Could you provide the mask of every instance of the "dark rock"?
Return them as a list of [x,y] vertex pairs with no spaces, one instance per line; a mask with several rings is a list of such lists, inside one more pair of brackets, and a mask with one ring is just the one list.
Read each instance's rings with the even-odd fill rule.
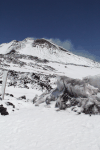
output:
[[13,94],[10,94],[11,97],[14,97]]
[[2,84],[2,81],[0,81],[0,84]]
[[44,59],[43,62],[45,63],[50,62],[48,60]]
[[50,85],[46,83],[40,82],[39,83],[39,84],[43,90],[45,88],[49,91],[52,89]]
[[8,93],[4,94],[8,96],[10,94]]
[[8,115],[10,113],[7,112],[7,108],[3,107],[3,105],[0,105],[0,111],[1,115]]
[[24,96],[21,96],[20,99],[26,99],[26,98],[25,94]]
[[17,52],[14,50],[12,50],[8,53],[6,54],[15,54]]
[[46,99],[45,101],[48,106],[50,103],[50,99],[46,98]]
[[13,106],[14,109],[15,107],[15,105],[10,102],[8,102],[5,104]]
[[40,77],[36,75],[35,74],[34,79],[39,80],[40,80]]
[[32,99],[33,104],[37,102],[36,101],[38,96],[37,94],[33,99],[33,101]]
[[56,102],[55,107],[56,109],[57,107],[61,110],[65,110],[67,107],[66,103],[62,102]]

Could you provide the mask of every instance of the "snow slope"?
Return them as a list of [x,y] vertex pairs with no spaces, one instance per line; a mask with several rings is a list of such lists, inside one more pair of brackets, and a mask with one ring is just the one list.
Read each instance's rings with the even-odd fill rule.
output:
[[[99,150],[100,148],[100,135],[98,131],[100,130],[100,118],[98,115],[94,116],[84,115],[85,114],[78,115],[74,112],[72,112],[68,109],[64,111],[59,111],[58,113],[54,107],[54,102],[49,106],[51,107],[46,107],[45,103],[41,104],[39,107],[35,107],[31,102],[32,95],[32,91],[26,90],[26,95],[30,93],[30,101],[25,102],[25,101],[20,100],[16,100],[13,96],[12,98],[7,96],[6,96],[4,101],[0,103],[3,103],[9,101],[14,103],[16,111],[11,111],[11,106],[8,106],[10,115],[6,116],[7,117],[1,116],[0,117],[0,148],[3,150],[28,150],[26,149],[34,150],[32,149],[39,150],[53,150],[51,149],[58,150],[87,150],[89,149],[94,150]],[[9,90],[7,87],[6,92],[7,92],[13,93],[11,92],[13,91],[14,96],[20,96],[21,92],[23,95],[24,89],[20,89],[20,94],[18,94],[19,90],[12,88]],[[33,90],[33,93],[39,93]]]
[[[84,114],[78,115],[74,112],[69,109],[67,109],[64,111],[56,111],[55,104],[55,102],[52,102],[50,106],[48,106],[44,103],[35,108],[35,106],[32,102],[32,100],[37,93],[39,95],[43,92],[40,90],[28,89],[22,88],[6,87],[6,93],[13,94],[14,98],[8,95],[5,96],[5,100],[4,101],[0,101],[0,105],[3,104],[7,109],[10,115],[6,116],[0,116],[1,123],[0,124],[0,148],[3,150],[18,150],[16,149],[25,150],[29,149],[31,150],[35,149],[36,150],[53,150],[51,149],[59,150],[63,149],[64,150],[87,150],[89,149],[94,150],[99,150],[100,148],[100,135],[98,131],[100,130],[100,119],[99,115],[90,116]],[[65,68],[65,71],[63,66],[56,66],[57,64],[54,66],[60,71],[61,67],[64,73],[67,68],[66,74],[74,78],[76,76],[81,78],[87,74],[95,74],[99,73],[100,75],[100,69],[98,68],[93,68],[78,66],[77,66],[70,65]],[[12,102],[15,106],[15,109],[11,106],[6,106],[7,101],[8,102]],[[26,96],[26,100],[20,100],[19,97],[24,95]],[[77,74],[77,70],[80,70],[80,74]],[[19,69],[21,72],[20,68]]]
[[[43,90],[37,85],[41,82],[49,84],[53,87],[57,86],[56,85],[56,76],[64,75],[73,78],[82,78],[89,75],[95,75],[100,74],[100,64],[92,61],[92,60],[77,56],[54,44],[48,41],[40,40],[35,41],[31,37],[19,42],[14,41],[0,45],[0,69],[2,70],[4,69],[9,71],[8,76],[5,98],[2,102],[0,99],[0,107],[2,105],[7,108],[9,115],[5,116],[0,115],[0,149],[3,150],[37,150],[90,150],[100,150],[100,132],[99,134],[100,126],[100,119],[99,115],[93,115],[91,116],[83,114],[78,115],[76,112],[72,112],[70,108],[60,111],[56,111],[55,102],[51,102],[51,105],[48,106],[44,103],[43,103],[37,107],[33,104],[33,98],[37,95],[43,94]],[[27,83],[22,83],[22,81],[32,81],[33,87]],[[13,82],[16,81],[17,85],[12,84],[12,86],[9,86],[9,83]],[[26,99],[19,98],[25,94]],[[8,105],[8,102],[12,103],[14,105]],[[31,76],[34,72],[33,81]],[[19,88],[21,84],[22,88]],[[36,85],[37,89],[34,89]],[[24,87],[28,87],[28,89]],[[38,57],[31,57],[36,56]],[[1,89],[1,83],[0,86]]]
[[5,44],[1,44],[0,47],[0,54],[6,54],[12,51],[13,50],[15,50],[17,53],[22,54],[34,56],[36,56],[42,59],[46,59],[50,61],[54,61],[64,63],[68,63],[84,65],[91,66],[96,66],[100,67],[100,64],[96,62],[95,62],[92,60],[79,56],[75,55],[67,50],[64,49],[54,44],[49,41],[44,39],[40,39],[34,40],[31,38],[26,38],[25,40],[21,41],[15,41],[15,40],[9,43]]

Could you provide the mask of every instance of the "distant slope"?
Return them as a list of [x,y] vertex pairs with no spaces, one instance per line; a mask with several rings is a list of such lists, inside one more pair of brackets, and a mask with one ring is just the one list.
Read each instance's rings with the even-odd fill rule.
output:
[[8,70],[8,80],[8,86],[13,86],[25,88],[31,88],[40,90],[41,89],[43,90],[53,88],[55,87],[56,80],[56,76],[65,76],[73,78],[79,78],[81,79],[89,75],[95,75],[100,74],[100,64],[89,59],[75,55],[68,51],[48,41],[49,40],[41,39],[33,40],[32,38],[28,38],[22,41],[17,41],[15,40],[11,42],[6,44],[6,43],[0,45],[0,70]]
[[91,61],[90,59],[75,55],[67,50],[64,49],[57,45],[52,43],[49,41],[45,39],[40,39],[34,40],[31,38],[27,38],[22,41],[15,41],[17,40],[12,41],[9,43],[5,43],[0,45],[0,54],[7,54],[12,52],[16,54],[21,54],[35,56],[41,59],[47,59],[45,60],[56,62],[63,63],[67,64],[67,63],[79,65],[83,65],[96,67],[100,67],[100,63],[96,62],[95,63],[92,59]]

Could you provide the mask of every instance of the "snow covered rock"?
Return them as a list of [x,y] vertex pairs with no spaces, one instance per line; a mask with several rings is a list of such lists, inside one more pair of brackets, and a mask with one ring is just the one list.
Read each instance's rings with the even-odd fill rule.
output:
[[[56,104],[55,106],[59,108],[61,111],[61,109],[65,109],[71,107],[73,111],[80,113],[82,112],[86,114],[96,114],[100,113],[100,96],[97,94],[99,93],[99,89],[91,85],[84,80],[70,78],[68,77],[62,76],[58,78],[57,83],[57,88],[53,90],[50,92],[42,94],[38,100],[36,104],[39,104],[43,102],[46,102],[47,105],[51,103],[49,102],[52,101],[52,97],[54,97],[53,101],[54,100],[56,100]],[[80,110],[79,108],[80,106]]]
[[26,96],[24,95],[18,98],[19,100],[26,99]]
[[93,76],[88,76],[84,78],[83,79],[83,80],[91,85],[92,85],[100,90],[100,74]]

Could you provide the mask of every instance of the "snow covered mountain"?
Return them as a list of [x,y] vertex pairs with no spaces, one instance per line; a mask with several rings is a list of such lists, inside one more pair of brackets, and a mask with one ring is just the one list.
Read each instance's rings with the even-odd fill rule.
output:
[[49,89],[54,86],[54,81],[56,76],[62,76],[62,75],[74,78],[81,78],[89,75],[93,75],[100,74],[100,64],[89,59],[79,56],[75,55],[59,46],[54,44],[49,41],[44,39],[40,39],[34,40],[31,38],[26,38],[26,39],[22,41],[18,41],[14,40],[9,43],[5,43],[0,45],[0,70],[4,69],[9,70],[8,77],[9,81],[8,86],[12,86],[28,88],[41,89]]
[[[50,107],[44,103],[37,107],[33,104],[37,94],[39,96],[48,89],[48,91],[55,87],[56,87],[56,76],[63,75],[68,77],[80,79],[88,75],[95,75],[100,74],[100,64],[89,59],[75,55],[68,51],[54,44],[49,41],[44,39],[39,39],[35,40],[28,38],[22,41],[13,41],[9,43],[5,43],[0,45],[0,71],[4,70],[8,70],[8,74],[4,100],[0,101],[0,117],[1,121],[0,126],[1,139],[0,144],[2,150],[15,149],[25,150],[29,149],[31,150],[35,149],[40,150],[47,150],[55,149],[59,150],[63,149],[74,150],[86,150],[90,148],[92,150],[100,150],[100,135],[98,131],[100,130],[100,116],[98,115],[91,116],[83,114],[78,115],[72,108],[75,106],[68,108],[64,111],[56,111],[55,105],[55,101],[51,102]],[[2,85],[2,81],[0,81],[0,89]],[[5,117],[1,116],[3,115],[8,115]]]
[[97,62],[93,62],[95,61],[79,56],[75,55],[67,50],[45,39],[38,39],[34,40],[31,38],[27,38],[22,41],[15,41],[17,40],[12,41],[9,43],[5,43],[0,45],[0,54],[9,54],[14,53],[15,55],[18,54],[25,55],[29,55],[37,57],[43,60],[44,59],[48,60],[49,61],[62,63],[66,64],[70,64],[83,65],[87,66],[100,67],[100,64]]
[[56,85],[53,84],[56,76],[62,76],[62,75],[74,78],[79,78],[81,79],[86,76],[100,74],[100,64],[89,59],[79,56],[75,55],[59,46],[54,44],[49,41],[44,39],[40,39],[34,40],[31,38],[26,38],[26,39],[22,41],[18,41],[14,40],[9,43],[5,43],[0,45],[0,70],[4,69],[9,70],[8,75],[8,82],[9,80],[8,86],[12,86],[28,88],[41,89],[50,89]]

